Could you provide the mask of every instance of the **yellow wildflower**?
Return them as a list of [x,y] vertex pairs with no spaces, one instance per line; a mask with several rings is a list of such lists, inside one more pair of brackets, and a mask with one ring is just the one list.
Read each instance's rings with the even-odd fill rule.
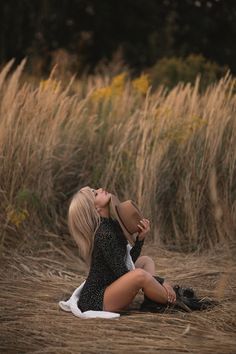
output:
[[150,77],[146,74],[142,74],[140,77],[132,81],[132,85],[134,89],[138,92],[142,94],[146,94],[147,91],[150,85],[149,78]]
[[110,86],[106,86],[101,88],[96,89],[91,96],[94,101],[96,101],[105,100],[110,98],[113,96],[119,96],[123,92],[125,81],[126,73],[121,73],[123,74],[118,75],[113,78]]
[[99,101],[103,99],[107,99],[111,97],[112,91],[112,90],[110,86],[106,86],[106,87],[99,88],[94,91],[92,95],[93,96],[91,96],[94,101]]
[[7,220],[13,224],[17,227],[19,227],[19,226],[29,215],[28,211],[25,209],[15,209],[14,207],[10,206],[11,207],[7,207],[6,211],[7,213]]
[[123,73],[114,77],[111,84],[112,92],[115,95],[119,95],[123,92],[125,81],[125,79],[127,75],[127,73]]
[[202,118],[197,116],[193,116],[192,118],[192,122],[189,123],[189,130],[194,131],[198,129],[199,128],[204,127],[202,126],[207,125],[207,121],[206,120]]

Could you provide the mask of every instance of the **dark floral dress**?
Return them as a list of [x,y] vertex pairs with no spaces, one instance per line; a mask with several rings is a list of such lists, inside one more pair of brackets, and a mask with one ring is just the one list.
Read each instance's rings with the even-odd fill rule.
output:
[[[101,223],[95,235],[94,242],[94,246],[89,274],[81,292],[78,302],[78,306],[82,312],[89,310],[103,310],[103,300],[106,287],[108,286],[120,277],[130,271],[125,264],[125,258],[128,242],[124,235],[119,223],[111,218],[107,218],[101,217]],[[141,241],[137,239],[130,252],[133,262],[135,262],[140,255],[144,240]]]

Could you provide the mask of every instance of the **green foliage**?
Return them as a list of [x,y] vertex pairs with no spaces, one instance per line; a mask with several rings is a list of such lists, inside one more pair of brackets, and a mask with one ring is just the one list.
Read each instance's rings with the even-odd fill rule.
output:
[[1,24],[0,39],[1,46],[0,57],[0,65],[14,57],[18,60],[27,55],[29,59],[27,64],[31,74],[45,75],[56,63],[58,72],[64,75],[73,72],[79,73],[94,69],[100,64],[109,61],[120,47],[125,64],[139,72],[152,65],[158,60],[166,56],[184,57],[192,53],[200,53],[218,63],[229,65],[234,74],[236,70],[236,47],[232,44],[235,40],[236,26],[236,20],[235,1],[199,0],[148,0],[128,0],[124,2],[115,0],[106,0],[100,1],[94,0],[86,1],[82,0],[40,1],[25,0],[19,1],[9,0],[0,2],[0,20]]
[[201,82],[200,84],[202,89],[205,89],[208,85],[213,83],[225,75],[227,71],[227,67],[221,67],[217,64],[209,61],[201,55],[196,55],[192,54],[185,58],[180,58],[174,57],[168,58],[164,58],[160,60],[150,69],[150,73],[152,85],[154,89],[160,85],[164,85],[170,89],[177,85],[180,82],[189,83],[193,84],[199,74],[201,77]]
[[39,197],[36,194],[36,193],[31,190],[27,188],[23,188],[18,191],[15,199],[16,201],[16,205],[21,207],[24,206],[33,207],[40,210],[41,204]]

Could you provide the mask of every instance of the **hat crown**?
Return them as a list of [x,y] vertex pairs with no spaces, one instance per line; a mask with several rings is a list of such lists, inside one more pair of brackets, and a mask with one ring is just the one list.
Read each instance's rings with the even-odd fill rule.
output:
[[116,196],[112,195],[111,194],[110,208],[111,216],[115,218],[119,223],[126,237],[131,244],[135,243],[134,242],[134,239],[132,235],[138,232],[139,230],[137,225],[142,218],[142,216],[141,212],[135,202],[131,200],[123,201],[125,202],[120,202],[118,198]]

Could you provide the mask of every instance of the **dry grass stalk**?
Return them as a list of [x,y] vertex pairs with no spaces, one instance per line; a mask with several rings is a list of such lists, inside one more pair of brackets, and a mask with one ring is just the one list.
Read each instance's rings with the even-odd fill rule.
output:
[[[153,228],[152,239],[157,242],[161,242],[184,249],[192,250],[226,241],[235,233],[235,170],[236,152],[235,148],[236,122],[234,118],[236,102],[234,90],[235,80],[228,76],[209,88],[203,93],[199,94],[199,78],[193,86],[180,84],[168,92],[161,87],[154,93],[144,96],[135,92],[128,78],[121,77],[110,84],[109,77],[89,78],[87,82],[78,82],[72,79],[71,83],[58,83],[54,74],[41,85],[35,86],[29,83],[21,83],[20,78],[24,65],[23,61],[18,69],[6,79],[6,75],[11,65],[6,66],[0,75],[1,88],[0,95],[0,157],[2,162],[0,166],[1,193],[0,219],[3,229],[2,244],[6,245],[8,241],[21,235],[30,235],[32,231],[36,234],[41,230],[50,230],[56,233],[66,232],[65,221],[69,198],[80,187],[88,184],[96,186],[102,185],[123,198],[132,198],[142,206],[145,215],[151,219]],[[211,172],[214,165],[216,169],[216,188],[226,225],[220,232],[212,207],[210,186]]]

